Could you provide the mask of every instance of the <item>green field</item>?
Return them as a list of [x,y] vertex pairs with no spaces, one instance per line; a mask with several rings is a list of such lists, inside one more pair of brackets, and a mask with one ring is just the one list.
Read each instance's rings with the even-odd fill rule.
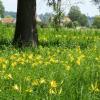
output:
[[39,35],[39,46],[36,48],[27,48],[23,49],[17,48],[11,45],[11,41],[13,37],[13,35],[14,29],[10,27],[0,26],[0,100],[100,100],[100,30],[92,29],[84,29],[79,30],[71,29],[62,29],[57,32],[52,29],[38,29]]

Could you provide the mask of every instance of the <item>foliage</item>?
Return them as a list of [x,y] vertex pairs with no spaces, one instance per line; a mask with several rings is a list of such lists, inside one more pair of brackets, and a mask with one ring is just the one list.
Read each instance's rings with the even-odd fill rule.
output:
[[4,14],[5,10],[1,0],[0,1],[0,17],[4,17]]
[[[1,43],[0,44],[2,44],[3,42],[8,42],[8,41],[11,41],[13,37],[14,34],[14,25],[2,24],[2,23],[0,24],[0,41]],[[2,42],[1,41],[2,41]]]
[[79,26],[79,22],[77,21],[73,21],[72,25],[73,23],[73,27],[78,27]]
[[61,4],[62,2],[61,1],[63,0],[48,0],[49,7],[50,5],[53,9],[55,14],[54,15],[53,22],[54,26],[56,29],[57,31],[59,27],[60,27],[61,19],[62,18],[64,14],[61,8]]
[[93,24],[94,27],[99,28],[100,28],[100,16],[95,16]]
[[85,14],[81,14],[80,19],[79,21],[81,26],[87,26],[88,22],[87,16]]
[[[0,99],[3,100],[34,100],[47,100],[99,100],[100,98],[100,50],[100,30],[91,29],[82,30],[66,29],[62,29],[57,32],[52,29],[44,28],[46,29],[39,29],[39,42],[40,40],[39,47],[38,47],[34,49],[30,48],[19,49],[14,47],[7,42],[13,38],[13,34],[14,30],[12,27],[0,26],[0,80]],[[7,43],[3,42],[4,39]],[[4,28],[4,33],[2,32],[3,30]]]
[[72,6],[68,14],[69,18],[73,21],[71,22],[76,22],[76,21],[80,24],[78,25],[85,26],[86,26],[88,21],[87,18],[87,16],[81,13],[81,12],[78,6]]
[[70,9],[69,13],[68,14],[69,18],[73,21],[79,21],[81,14],[81,12],[78,6],[72,6]]
[[71,20],[69,23],[65,24],[65,27],[72,28],[74,27],[73,22]]

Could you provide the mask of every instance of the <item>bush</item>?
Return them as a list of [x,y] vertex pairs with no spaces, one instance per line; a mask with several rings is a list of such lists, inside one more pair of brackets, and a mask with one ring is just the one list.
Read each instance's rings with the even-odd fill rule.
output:
[[100,28],[100,16],[95,16],[94,20],[93,25],[95,28]]

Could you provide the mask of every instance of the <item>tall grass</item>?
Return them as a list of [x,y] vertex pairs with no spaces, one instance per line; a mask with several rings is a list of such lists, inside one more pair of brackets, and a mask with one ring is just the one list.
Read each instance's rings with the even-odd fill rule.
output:
[[[91,29],[84,30],[62,29],[57,32],[52,29],[40,29],[38,30],[39,34],[39,46],[36,48],[26,48],[23,50],[21,50],[10,45],[10,47],[8,44],[0,46],[0,87],[0,100],[100,100],[100,30],[89,30]],[[5,32],[3,33],[4,32],[0,30],[0,41],[4,39],[9,42],[8,40],[11,40],[13,36],[13,29],[11,28],[5,28]]]

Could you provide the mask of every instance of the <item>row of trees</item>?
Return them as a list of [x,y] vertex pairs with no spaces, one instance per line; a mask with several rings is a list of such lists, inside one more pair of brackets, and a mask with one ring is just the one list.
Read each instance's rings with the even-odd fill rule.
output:
[[[69,12],[68,16],[71,20],[71,22],[70,23],[66,23],[65,26],[71,27],[76,26],[74,27],[79,26],[87,26],[88,20],[87,21],[87,16],[84,14],[82,14],[78,6],[72,6]],[[50,5],[53,9],[54,13],[53,19],[53,23],[56,28],[60,27],[61,23],[61,21],[65,15],[64,14],[62,8],[61,10],[62,6],[61,3],[62,5],[62,0],[49,0],[50,2],[49,3],[49,7]],[[82,19],[84,20],[81,20]]]
[[[92,25],[89,25],[89,18],[88,19],[89,16],[84,15],[86,14],[82,14],[78,6],[72,6],[68,14],[69,18],[73,21],[67,25],[71,24],[75,26],[76,28],[76,26],[80,26],[91,27],[89,26],[96,28],[100,28],[100,16],[98,16],[92,17],[92,21],[90,23]],[[72,26],[71,25],[71,27],[72,27]]]
[[50,27],[48,26],[53,27],[54,27],[58,29],[59,27],[57,26],[66,27],[72,28],[79,27],[87,27],[100,28],[99,26],[100,24],[100,16],[91,17],[87,16],[86,15],[81,13],[80,8],[77,6],[72,6],[69,11],[68,15],[64,15],[64,13],[60,11],[61,13],[60,18],[59,15],[57,13],[53,14],[51,13],[47,13],[43,15],[43,14],[38,17],[43,20],[39,23],[38,24],[39,26],[44,27]]
[[[66,23],[65,26],[70,27],[84,26],[82,27],[86,26],[84,27],[89,26],[90,26],[90,23],[89,22],[90,22],[88,17],[90,16],[86,16],[86,15],[81,13],[80,8],[77,6],[72,6],[68,14],[68,16],[71,20],[71,22],[70,23]],[[60,26],[61,21],[65,15],[64,14],[62,8],[61,10],[62,6],[61,3],[62,5],[62,0],[49,0],[50,2],[49,1],[49,6],[51,6],[52,7],[54,11],[53,22],[53,26],[57,28]],[[97,26],[98,23],[96,24],[97,21],[96,20],[96,23],[94,19],[94,23],[91,22],[91,24],[94,24],[91,26],[95,27],[94,26],[98,28],[98,24]],[[100,3],[99,4],[100,0],[92,0],[94,4],[95,3],[97,5],[99,5]],[[95,19],[98,20],[98,18],[97,17],[93,18]]]

